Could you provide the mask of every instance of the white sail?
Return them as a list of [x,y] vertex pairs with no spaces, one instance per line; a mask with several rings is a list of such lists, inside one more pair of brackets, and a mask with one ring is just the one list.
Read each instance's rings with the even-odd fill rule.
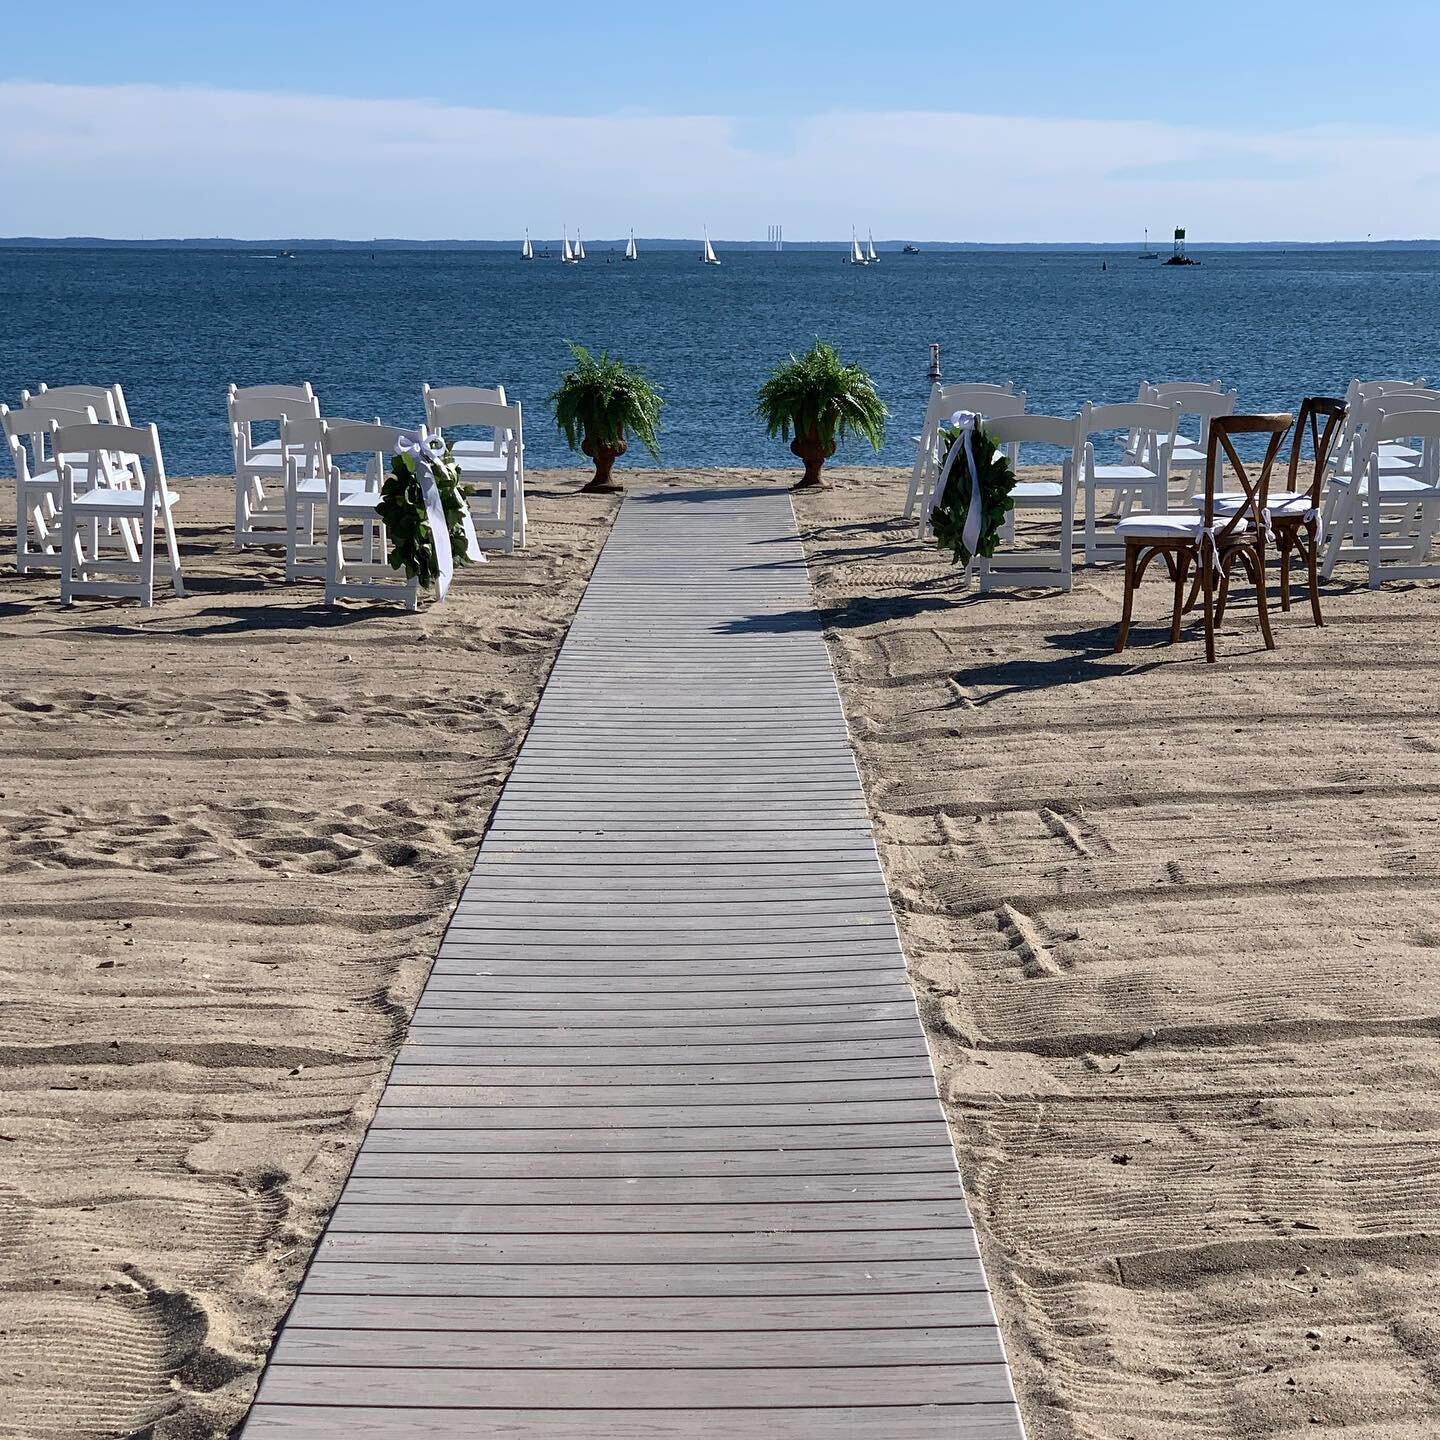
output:
[[868,237],[867,258],[867,263],[873,264],[878,263],[879,259],[873,241],[873,232],[869,232]]
[[576,257],[569,242],[568,231],[564,235],[562,254],[562,263],[569,264],[576,263]]
[[631,230],[623,258],[628,261],[633,261],[638,260],[638,252],[634,235],[633,230]]
[[577,238],[574,255],[576,261],[582,261],[586,258],[586,254],[581,237],[577,229]]
[[709,239],[707,226],[704,237],[702,256],[702,262],[706,264],[715,265],[721,264]]
[[854,265],[864,265],[868,263],[861,247],[853,231],[852,233],[852,250],[850,263]]
[[532,244],[527,230],[526,229],[521,253],[522,259],[531,260],[535,257]]

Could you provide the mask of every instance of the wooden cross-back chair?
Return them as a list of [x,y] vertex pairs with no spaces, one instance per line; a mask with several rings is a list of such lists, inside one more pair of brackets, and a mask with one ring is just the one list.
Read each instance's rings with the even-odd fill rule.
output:
[[[1232,572],[1239,565],[1254,585],[1261,631],[1267,650],[1276,648],[1268,617],[1265,577],[1269,485],[1275,459],[1294,418],[1288,414],[1220,416],[1211,421],[1206,458],[1205,491],[1200,515],[1150,514],[1126,516],[1115,529],[1125,548],[1125,584],[1122,616],[1115,650],[1124,650],[1132,620],[1134,595],[1152,561],[1162,557],[1175,587],[1170,642],[1179,641],[1183,614],[1187,610],[1186,583],[1193,565],[1196,571],[1196,592],[1203,595],[1207,663],[1215,661],[1215,628],[1223,619]],[[1227,464],[1241,484],[1240,500],[1233,508],[1217,506],[1217,482]],[[1246,462],[1239,456],[1232,438],[1246,435],[1268,436],[1263,460]]]
[[[1290,610],[1290,569],[1292,552],[1307,566],[1309,592],[1314,625],[1324,625],[1320,603],[1318,565],[1324,533],[1320,503],[1327,462],[1347,412],[1345,401],[1326,397],[1303,398],[1294,431],[1285,494],[1269,497],[1270,516],[1280,563],[1281,611]],[[1309,487],[1302,492],[1298,487],[1298,474],[1307,433],[1311,441],[1315,467]]]

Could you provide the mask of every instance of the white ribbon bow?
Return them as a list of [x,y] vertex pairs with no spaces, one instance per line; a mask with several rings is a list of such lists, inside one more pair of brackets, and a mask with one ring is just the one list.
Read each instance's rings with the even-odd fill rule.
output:
[[981,531],[983,504],[981,489],[973,452],[972,438],[980,417],[976,412],[956,411],[950,419],[950,425],[960,431],[950,449],[936,487],[933,508],[943,502],[950,477],[956,461],[963,449],[970,475],[970,489],[962,529],[962,543],[965,550],[974,558]]
[[[423,428],[417,435],[402,434],[397,438],[396,453],[408,454],[413,458],[436,554],[437,582],[437,604],[446,598],[454,574],[454,559],[449,528],[432,463],[445,455],[445,443],[439,436],[427,436]],[[469,558],[484,563],[486,558],[479,550],[477,538],[467,504],[462,506],[462,519]]]
[[1277,544],[1273,526],[1272,517],[1270,507],[1262,508],[1259,514],[1260,526],[1267,543],[1271,545]]

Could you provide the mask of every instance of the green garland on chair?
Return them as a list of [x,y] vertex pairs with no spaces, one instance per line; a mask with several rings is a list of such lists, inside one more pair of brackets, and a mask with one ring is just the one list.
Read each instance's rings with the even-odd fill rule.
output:
[[[954,563],[969,564],[973,556],[963,539],[972,490],[970,469],[963,447],[963,430],[958,413],[949,424],[940,426],[938,434],[940,441],[939,470],[942,474],[953,447],[962,445],[945,487],[931,514],[930,521],[937,546],[952,551]],[[971,433],[971,448],[979,480],[981,507],[979,535],[973,553],[988,559],[994,556],[1007,515],[1013,507],[1012,491],[1017,479],[1008,457],[996,442],[977,421]]]
[[[408,578],[416,579],[423,590],[435,585],[439,575],[438,561],[423,496],[415,451],[419,442],[412,442],[410,448],[400,449],[393,455],[390,470],[382,484],[377,510],[388,537],[388,562],[393,569],[403,570]],[[462,483],[459,466],[448,441],[440,451],[438,440],[427,446],[429,465],[439,493],[450,536],[453,563],[456,569],[472,563],[464,522],[469,491]]]

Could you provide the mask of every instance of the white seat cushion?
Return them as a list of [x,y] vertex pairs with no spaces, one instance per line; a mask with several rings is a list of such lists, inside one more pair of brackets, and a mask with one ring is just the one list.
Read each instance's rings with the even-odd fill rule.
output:
[[1134,464],[1121,464],[1119,465],[1098,465],[1094,467],[1093,475],[1096,483],[1105,485],[1154,484],[1158,479],[1156,472],[1145,466]]
[[1063,497],[1063,487],[1059,482],[1043,481],[1016,482],[1011,493],[1016,502],[1034,500],[1057,501]]
[[[1180,514],[1138,514],[1123,518],[1115,527],[1115,534],[1122,539],[1179,539],[1190,538],[1198,541],[1202,531],[1202,521],[1200,517]],[[1242,522],[1238,529],[1248,531],[1248,522]]]
[[[120,513],[139,512],[144,508],[145,492],[139,489],[120,489],[101,485],[95,487],[76,496],[72,503],[77,510],[102,510]],[[169,504],[172,508],[181,498],[173,491],[169,495]],[[158,509],[161,499],[158,488],[153,494],[153,502]]]
[[[1267,501],[1272,516],[1296,513],[1303,514],[1311,508],[1309,494],[1285,491],[1272,494]],[[1217,513],[1231,514],[1244,507],[1247,498],[1243,492],[1223,492],[1215,496],[1215,506]],[[1206,498],[1202,495],[1196,495],[1190,498],[1196,509],[1203,512]]]

